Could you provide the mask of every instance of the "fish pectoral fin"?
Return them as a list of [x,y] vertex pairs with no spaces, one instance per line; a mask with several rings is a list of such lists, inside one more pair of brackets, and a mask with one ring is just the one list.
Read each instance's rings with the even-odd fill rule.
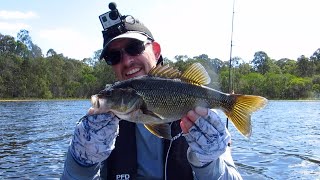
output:
[[171,140],[172,138],[171,133],[171,129],[169,124],[144,124],[145,127],[153,134],[160,138],[163,138]]
[[161,120],[165,119],[160,115],[158,114],[153,112],[146,109],[142,109],[143,114],[151,116]]

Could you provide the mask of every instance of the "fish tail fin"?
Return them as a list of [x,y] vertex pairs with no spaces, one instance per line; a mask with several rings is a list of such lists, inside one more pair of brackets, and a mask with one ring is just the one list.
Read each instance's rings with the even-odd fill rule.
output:
[[245,136],[246,137],[250,137],[251,135],[252,130],[251,119],[251,114],[256,111],[264,107],[267,103],[267,99],[263,97],[259,96],[247,95],[243,95],[231,94],[230,96],[233,100],[234,98],[234,103],[232,107],[227,109],[229,109],[230,110],[225,110],[225,112],[227,116],[232,122],[241,134]]

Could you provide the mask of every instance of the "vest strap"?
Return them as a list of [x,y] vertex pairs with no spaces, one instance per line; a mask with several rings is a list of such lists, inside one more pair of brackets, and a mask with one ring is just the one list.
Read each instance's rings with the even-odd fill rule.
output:
[[107,174],[108,180],[127,179],[136,179],[137,171],[137,156],[135,130],[135,123],[132,123],[127,121],[121,120],[119,123],[119,135],[116,140],[115,147],[115,148],[112,152],[107,160],[107,165],[108,169]]

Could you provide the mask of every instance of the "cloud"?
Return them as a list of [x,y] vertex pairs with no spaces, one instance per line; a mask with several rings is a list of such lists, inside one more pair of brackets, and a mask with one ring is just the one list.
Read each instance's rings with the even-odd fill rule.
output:
[[17,32],[18,32],[22,29],[26,29],[31,30],[31,26],[29,25],[22,21],[24,21],[28,19],[37,18],[38,16],[37,14],[31,11],[26,12],[18,11],[12,11],[0,10],[0,29],[1,33],[8,35],[15,36]]
[[26,29],[30,30],[31,28],[31,26],[27,24],[23,23],[15,23],[1,22],[0,20],[0,28],[1,32],[11,33],[15,33],[21,30],[22,29]]
[[0,13],[0,19],[6,19],[4,20],[15,19],[29,19],[36,18],[39,16],[34,12],[30,11],[26,12],[16,11],[11,11],[1,10]]

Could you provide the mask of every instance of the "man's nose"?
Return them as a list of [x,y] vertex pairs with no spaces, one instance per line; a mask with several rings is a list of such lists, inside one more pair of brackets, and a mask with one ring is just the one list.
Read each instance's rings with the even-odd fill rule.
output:
[[123,64],[127,65],[131,64],[131,62],[135,59],[133,58],[135,57],[131,56],[124,51],[122,51],[122,59],[121,60]]

